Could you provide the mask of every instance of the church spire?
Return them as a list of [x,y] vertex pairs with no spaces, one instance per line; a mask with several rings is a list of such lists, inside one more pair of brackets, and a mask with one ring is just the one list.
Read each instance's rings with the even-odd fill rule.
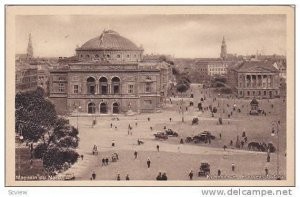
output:
[[226,59],[227,55],[227,48],[226,43],[224,35],[223,38],[221,47],[221,51],[220,56],[222,59]]
[[29,33],[29,37],[27,51],[27,57],[28,59],[33,58],[33,50],[31,37],[31,33]]

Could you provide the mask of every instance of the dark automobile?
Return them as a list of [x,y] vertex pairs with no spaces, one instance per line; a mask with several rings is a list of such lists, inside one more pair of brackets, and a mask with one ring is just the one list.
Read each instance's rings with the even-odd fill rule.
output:
[[208,163],[201,163],[199,172],[198,173],[199,178],[201,176],[206,176],[210,174],[210,164]]
[[173,131],[172,129],[169,129],[165,130],[166,135],[171,136],[178,137],[178,133]]
[[64,180],[68,181],[66,180],[75,180],[75,177],[73,173],[67,173],[66,175],[65,173]]
[[168,135],[167,135],[163,132],[159,132],[155,134],[154,133],[155,139],[167,140],[168,139]]

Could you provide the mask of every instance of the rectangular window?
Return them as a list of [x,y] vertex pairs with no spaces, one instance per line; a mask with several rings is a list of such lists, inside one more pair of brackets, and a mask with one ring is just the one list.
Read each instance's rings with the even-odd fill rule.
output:
[[128,86],[128,92],[129,94],[133,94],[134,92],[134,85],[130,84]]
[[78,85],[74,85],[73,89],[73,93],[76,94],[80,93],[79,92],[79,86]]
[[145,86],[145,91],[146,93],[150,93],[151,91],[151,83],[146,83]]
[[247,95],[250,96],[250,91],[247,91]]
[[264,91],[264,96],[266,96],[266,91]]
[[59,87],[58,91],[61,92],[65,92],[65,85],[63,83],[59,83]]

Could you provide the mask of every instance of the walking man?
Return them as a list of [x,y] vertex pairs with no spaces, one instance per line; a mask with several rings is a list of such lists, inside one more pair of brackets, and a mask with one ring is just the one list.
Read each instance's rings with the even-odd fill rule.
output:
[[127,180],[125,181],[129,181],[130,179],[128,174],[127,174],[125,179]]
[[235,169],[235,165],[236,164],[232,163],[232,170],[234,173]]
[[149,157],[147,160],[147,167],[150,168],[151,162]]
[[193,178],[193,171],[191,170],[189,174],[189,177],[191,181]]
[[158,143],[156,147],[158,152],[159,152],[159,146]]
[[134,155],[135,159],[137,159],[137,155],[138,155],[137,151],[135,149]]
[[93,170],[92,176],[92,180],[95,180],[96,178],[96,174]]

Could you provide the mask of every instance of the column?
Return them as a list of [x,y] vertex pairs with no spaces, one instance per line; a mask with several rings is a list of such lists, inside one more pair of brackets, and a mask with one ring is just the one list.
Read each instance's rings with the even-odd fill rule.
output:
[[253,87],[253,83],[252,74],[250,76],[250,87],[252,88]]
[[245,73],[244,78],[244,88],[247,88],[247,75]]

